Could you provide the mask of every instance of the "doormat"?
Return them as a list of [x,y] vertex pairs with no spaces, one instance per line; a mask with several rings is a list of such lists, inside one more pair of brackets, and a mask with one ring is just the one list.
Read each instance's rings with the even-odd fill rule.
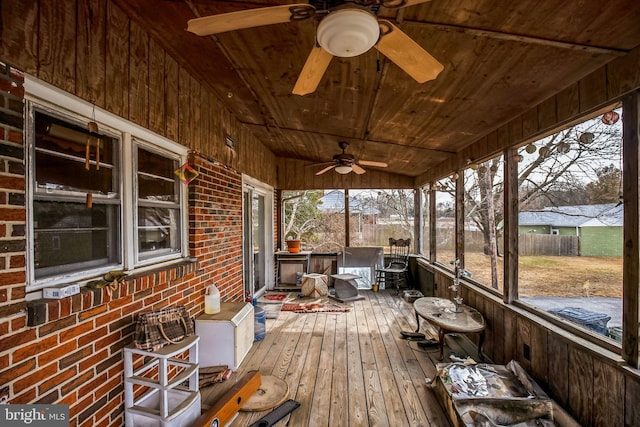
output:
[[287,298],[288,294],[286,293],[275,293],[273,294],[266,294],[262,297],[266,300],[275,301],[282,301]]
[[292,311],[296,313],[307,313],[330,312],[347,312],[351,311],[349,307],[336,304],[312,303],[283,303],[281,309],[283,311]]

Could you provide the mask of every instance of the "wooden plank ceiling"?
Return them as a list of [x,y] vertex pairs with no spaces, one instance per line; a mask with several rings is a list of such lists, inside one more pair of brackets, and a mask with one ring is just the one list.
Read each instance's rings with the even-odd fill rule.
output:
[[291,94],[298,75],[313,46],[318,18],[260,27],[200,37],[185,31],[188,19],[250,8],[293,3],[289,0],[233,1],[199,0],[114,0],[120,7],[149,32],[193,75],[217,94],[240,121],[252,128],[256,135],[279,157],[301,159],[309,163],[328,161],[339,151],[338,140],[351,143],[348,151],[359,159],[388,162],[388,172],[414,177],[421,174],[506,122],[610,61],[640,45],[640,3],[635,0],[587,1],[541,0],[436,0],[398,10],[380,9],[378,15],[388,18],[445,66],[436,80],[419,84],[374,49],[358,57],[333,59],[315,92],[304,96]]

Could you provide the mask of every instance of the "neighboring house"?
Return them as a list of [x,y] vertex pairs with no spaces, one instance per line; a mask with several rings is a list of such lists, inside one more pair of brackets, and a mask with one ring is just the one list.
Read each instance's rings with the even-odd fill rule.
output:
[[538,211],[519,212],[519,234],[537,234],[567,236],[577,236],[580,240],[580,256],[622,256],[623,246],[623,206],[611,203],[607,204],[548,207]]

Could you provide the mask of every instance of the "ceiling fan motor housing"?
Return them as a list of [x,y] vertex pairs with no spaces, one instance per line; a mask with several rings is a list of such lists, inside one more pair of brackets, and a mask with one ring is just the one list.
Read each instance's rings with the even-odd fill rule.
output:
[[360,55],[368,51],[378,40],[380,33],[378,22],[375,16],[366,10],[349,8],[337,10],[328,14],[320,23],[317,30],[317,41],[321,47],[331,54],[338,57],[352,57]]

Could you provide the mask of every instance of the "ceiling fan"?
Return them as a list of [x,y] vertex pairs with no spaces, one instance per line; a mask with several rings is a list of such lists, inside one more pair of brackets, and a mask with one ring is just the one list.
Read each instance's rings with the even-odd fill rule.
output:
[[362,174],[366,172],[360,165],[384,168],[388,166],[387,163],[374,161],[360,160],[356,160],[354,156],[345,152],[349,145],[347,142],[340,141],[337,145],[342,149],[342,153],[334,155],[332,161],[312,164],[308,166],[315,166],[330,165],[315,173],[315,175],[320,175],[325,173],[334,168],[337,173],[342,174],[347,174],[352,171],[358,174]]
[[381,6],[387,8],[402,8],[430,1],[431,0],[309,0],[309,4],[281,5],[213,15],[189,20],[187,30],[199,36],[211,35],[229,31],[306,19],[316,16],[320,19],[316,34],[316,44],[309,55],[293,89],[293,94],[302,95],[314,92],[334,56],[343,57],[352,57],[365,53],[373,46],[418,82],[422,83],[435,79],[444,68],[438,61],[407,35],[389,21],[377,18],[376,14]]

